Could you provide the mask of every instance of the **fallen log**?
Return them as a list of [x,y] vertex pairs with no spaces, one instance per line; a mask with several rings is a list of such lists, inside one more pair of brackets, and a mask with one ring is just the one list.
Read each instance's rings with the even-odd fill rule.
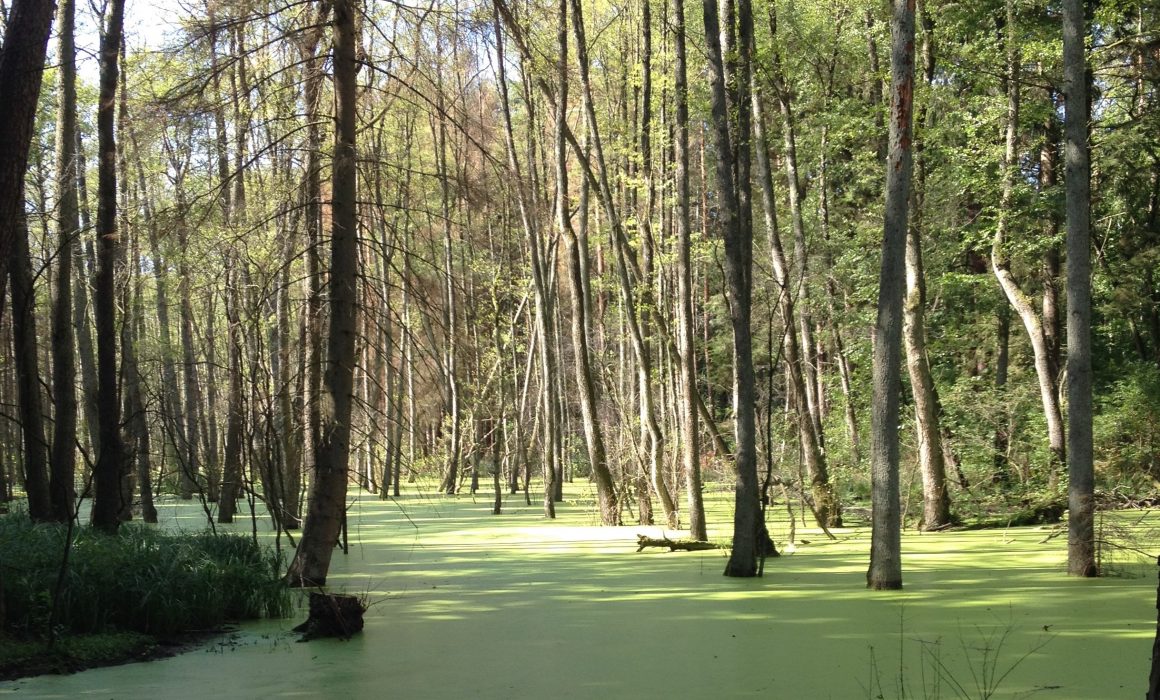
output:
[[303,634],[299,641],[306,641],[322,637],[336,637],[347,640],[354,634],[362,630],[364,625],[363,615],[367,608],[360,599],[352,595],[311,592],[309,596],[309,615],[307,620],[292,630]]
[[667,548],[671,551],[697,551],[727,548],[723,545],[704,541],[685,539],[674,540],[667,537],[659,538],[654,538],[641,534],[638,537],[638,547],[637,552],[641,552],[647,547]]

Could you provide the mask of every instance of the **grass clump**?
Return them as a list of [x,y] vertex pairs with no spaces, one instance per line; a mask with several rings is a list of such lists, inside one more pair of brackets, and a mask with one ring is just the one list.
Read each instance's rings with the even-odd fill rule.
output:
[[45,639],[31,639],[0,634],[0,680],[5,680],[48,673],[69,673],[90,668],[123,663],[128,660],[152,658],[166,654],[154,637],[133,632],[112,632],[103,634],[73,635],[61,638],[51,645]]
[[187,632],[217,629],[226,622],[287,614],[291,606],[289,592],[279,579],[280,558],[248,537],[225,534],[170,534],[128,523],[114,536],[86,528],[73,531],[67,566],[61,567],[70,531],[63,525],[33,524],[20,514],[0,517],[0,629],[17,639],[55,638],[60,635],[84,635],[129,632],[163,638]]

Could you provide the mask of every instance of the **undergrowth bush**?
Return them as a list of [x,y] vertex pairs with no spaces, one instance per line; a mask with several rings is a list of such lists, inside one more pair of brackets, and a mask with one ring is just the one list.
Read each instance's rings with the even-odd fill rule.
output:
[[220,534],[170,534],[130,524],[111,536],[87,528],[76,530],[54,618],[52,608],[68,529],[61,525],[33,524],[23,515],[0,516],[0,584],[6,628],[17,633],[40,634],[52,623],[59,629],[81,634],[118,630],[165,636],[181,632],[213,629],[228,621],[286,615],[291,607],[289,593],[279,578],[281,563],[278,556],[245,536]]

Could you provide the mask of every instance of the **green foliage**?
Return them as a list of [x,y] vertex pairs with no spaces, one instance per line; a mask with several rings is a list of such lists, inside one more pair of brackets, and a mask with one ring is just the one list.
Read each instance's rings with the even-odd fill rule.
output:
[[0,678],[15,678],[46,673],[64,673],[123,662],[127,659],[152,657],[157,649],[156,641],[152,637],[133,632],[117,632],[87,635],[75,635],[57,640],[51,645],[42,640],[11,637],[0,633]]
[[1138,363],[1125,367],[1118,378],[1103,392],[1099,413],[1094,426],[1096,443],[1101,444],[1103,461],[1098,472],[1108,487],[1123,484],[1136,493],[1146,493],[1155,490],[1155,483],[1160,477],[1160,369],[1151,364]]
[[59,629],[83,634],[119,630],[160,636],[218,627],[226,621],[286,615],[290,607],[289,593],[279,579],[280,558],[244,536],[210,534],[168,534],[128,524],[114,537],[84,528],[75,535],[54,616],[53,597],[68,531],[61,525],[33,525],[23,517],[13,515],[0,518],[0,586],[9,630],[33,635],[47,630],[51,619]]

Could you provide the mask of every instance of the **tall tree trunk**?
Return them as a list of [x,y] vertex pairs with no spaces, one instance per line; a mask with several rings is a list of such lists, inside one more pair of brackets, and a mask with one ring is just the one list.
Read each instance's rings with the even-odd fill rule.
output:
[[73,325],[73,251],[80,233],[76,175],[77,113],[75,27],[75,6],[73,0],[61,0],[58,15],[58,43],[59,79],[56,150],[57,231],[58,235],[56,291],[52,311],[52,340],[54,416],[54,427],[50,463],[50,493],[53,517],[57,521],[68,522],[74,514],[77,411],[75,339]]
[[354,364],[356,356],[358,255],[356,133],[357,119],[356,0],[336,0],[334,4],[334,36],[335,138],[331,207],[332,225],[331,261],[329,281],[330,319],[321,440],[316,446],[314,474],[305,524],[297,550],[286,577],[289,584],[297,586],[320,586],[325,584],[332,554],[345,514],[350,445]]
[[[123,400],[127,432],[132,444],[130,451],[134,458],[136,469],[134,476],[139,489],[142,519],[144,523],[156,523],[158,516],[153,497],[150,438],[145,404],[142,394],[144,380],[138,359],[137,347],[145,338],[144,307],[140,274],[135,274],[124,291],[125,317],[121,324],[123,381]],[[131,269],[135,272],[142,269],[139,236],[133,235],[131,245]],[[122,167],[123,176],[126,170]]]
[[996,367],[994,385],[1002,409],[996,419],[996,427],[992,442],[993,448],[993,465],[992,482],[1006,484],[1010,479],[1010,469],[1008,461],[1011,420],[1008,409],[1004,400],[1008,376],[1010,328],[1010,307],[1005,305],[998,310],[996,341]]
[[[733,337],[733,402],[736,445],[735,456],[735,505],[732,550],[723,574],[733,577],[751,577],[761,574],[759,559],[774,553],[763,520],[756,466],[755,377],[752,355],[751,302],[752,230],[743,226],[734,161],[727,98],[727,79],[721,45],[721,29],[716,0],[703,0],[703,13],[711,76],[712,120],[717,156],[716,177],[721,203],[722,233],[725,245],[725,269]],[[752,33],[752,15],[748,0],[741,0],[739,14],[742,31]],[[750,57],[751,43],[744,41],[740,55],[747,66]],[[734,18],[726,13],[725,27],[732,27]]]
[[1086,34],[1085,3],[1080,0],[1065,0],[1063,19],[1064,65],[1066,85],[1066,113],[1065,132],[1067,236],[1067,306],[1068,446],[1069,504],[1068,573],[1077,576],[1095,576],[1098,572],[1095,556],[1093,447],[1091,328],[1090,191],[1090,156],[1088,146],[1088,124],[1090,112],[1085,41]]
[[576,43],[584,112],[596,161],[600,197],[612,230],[611,234],[613,251],[616,258],[617,276],[626,320],[636,362],[643,423],[648,435],[650,466],[649,473],[653,488],[661,501],[669,527],[677,527],[677,509],[663,477],[663,437],[660,428],[652,386],[650,358],[638,317],[639,309],[635,299],[628,267],[626,243],[622,222],[616,212],[593,102],[589,68],[588,51],[580,0],[571,0],[572,22]]
[[35,521],[42,522],[54,519],[54,511],[50,491],[48,455],[48,445],[45,440],[45,431],[36,324],[36,306],[25,213],[21,212],[19,230],[13,241],[12,261],[9,267],[9,278],[12,290],[13,354],[17,377],[20,424],[23,437],[25,480],[29,515]]
[[306,200],[304,211],[307,238],[306,259],[306,300],[305,327],[306,331],[305,364],[306,375],[303,395],[304,417],[304,439],[303,456],[310,461],[304,464],[304,471],[313,473],[317,467],[313,462],[319,454],[322,427],[323,335],[322,305],[323,293],[322,262],[322,172],[320,115],[323,80],[323,58],[317,55],[333,2],[323,0],[317,4],[312,23],[300,45],[303,62],[305,119],[307,138],[306,169]]
[[[130,137],[133,147],[141,206],[147,223],[155,288],[155,298],[161,361],[161,413],[165,438],[173,459],[181,463],[184,457],[187,434],[184,413],[181,409],[180,387],[178,383],[174,347],[171,334],[168,264],[161,251],[158,227],[148,191],[140,147],[137,141],[136,134],[130,125]],[[193,494],[193,482],[188,479],[186,470],[181,468],[178,481],[179,494],[182,499],[191,499]]]
[[898,434],[903,297],[905,289],[905,255],[910,182],[912,171],[912,143],[911,139],[914,75],[914,50],[915,22],[913,0],[893,0],[891,82],[891,110],[884,227],[877,320],[875,330],[873,361],[873,386],[871,426],[872,530],[870,565],[867,576],[867,587],[877,590],[901,589],[902,585],[899,473],[899,438]]
[[[928,112],[925,104],[918,110],[913,147],[914,153],[914,185],[911,191],[910,218],[905,247],[906,289],[903,307],[903,337],[914,405],[920,469],[923,486],[923,529],[943,529],[952,522],[940,423],[940,406],[927,354],[925,331],[925,282],[922,252],[926,164],[924,154],[924,139]],[[929,9],[923,5],[919,5],[923,25],[922,76],[928,91],[933,81],[935,65],[933,40],[934,22]]]
[[687,494],[690,537],[695,540],[708,540],[707,526],[702,494],[702,482],[700,462],[700,434],[697,407],[699,397],[695,358],[690,221],[688,103],[685,14],[684,0],[674,0],[674,88],[676,120],[675,143],[676,178],[675,191],[678,264],[678,326],[680,375],[679,420],[683,434],[681,455]]
[[[15,238],[21,234],[24,206],[23,187],[42,82],[43,70],[55,7],[51,0],[12,0],[4,32],[3,49],[0,53],[0,124],[5,125],[0,130],[0,283],[8,279],[10,262],[14,259]],[[3,315],[3,284],[0,284],[0,319]]]
[[238,264],[236,254],[231,251],[228,256],[226,271],[227,298],[225,304],[228,329],[228,346],[227,350],[229,383],[227,403],[227,424],[221,488],[219,496],[218,523],[232,523],[242,480],[242,468],[245,413],[244,413],[242,356],[244,343],[240,317],[241,295],[238,288],[240,284],[236,270]]
[[462,447],[462,415],[460,387],[458,376],[457,329],[458,314],[455,285],[453,257],[454,252],[449,179],[452,175],[447,160],[447,129],[441,79],[437,99],[438,123],[435,134],[437,146],[436,155],[440,186],[440,200],[443,234],[443,250],[444,304],[443,318],[445,332],[443,358],[444,372],[447,384],[448,409],[450,413],[450,432],[444,478],[440,488],[443,493],[454,494],[457,489]]
[[98,397],[100,428],[100,450],[94,470],[94,499],[92,523],[98,529],[113,533],[119,528],[122,505],[122,481],[125,475],[125,456],[120,429],[120,409],[117,376],[115,273],[121,234],[117,229],[117,154],[115,132],[115,98],[118,79],[118,62],[122,37],[125,0],[111,0],[106,8],[107,20],[101,41],[100,94],[97,116],[98,138],[98,210],[96,230],[99,245],[94,301],[96,319],[98,367]]
[[292,366],[294,358],[291,336],[291,305],[290,292],[292,276],[291,271],[292,263],[297,254],[298,237],[292,232],[288,232],[283,243],[283,260],[277,294],[277,327],[276,390],[278,406],[278,434],[281,446],[280,450],[281,462],[278,480],[281,484],[277,489],[277,503],[271,505],[280,509],[279,521],[286,530],[296,530],[300,526],[298,506],[302,479],[303,443],[299,417],[301,413],[294,401],[294,374]]
[[1005,31],[1007,46],[1007,73],[1006,77],[1008,100],[1002,191],[997,224],[992,242],[991,263],[993,271],[1010,304],[1019,316],[1026,330],[1032,347],[1041,400],[1047,425],[1049,445],[1052,456],[1048,469],[1049,478],[1054,480],[1059,468],[1065,461],[1064,427],[1058,397],[1055,375],[1051,366],[1050,354],[1042,321],[1028,296],[1021,288],[1011,272],[1006,249],[1006,238],[1013,207],[1015,182],[1019,172],[1017,142],[1020,93],[1021,58],[1016,30],[1016,16],[1014,0],[1007,0],[1007,21]]
[[97,371],[91,319],[89,313],[90,286],[92,281],[91,268],[87,265],[84,247],[92,248],[91,240],[82,246],[80,232],[88,230],[90,225],[90,211],[87,201],[86,161],[81,136],[78,129],[74,154],[76,162],[75,168],[80,221],[80,230],[73,238],[70,253],[74,259],[73,266],[76,278],[74,282],[73,324],[80,364],[84,417],[92,453],[99,452],[99,412],[97,406]]
[[[202,428],[198,410],[201,403],[201,385],[194,343],[193,318],[193,309],[191,293],[191,272],[189,262],[188,229],[183,220],[177,224],[179,255],[177,268],[182,362],[182,375],[184,387],[182,408],[186,433],[185,449],[180,458],[183,474],[182,481],[185,487],[197,491],[200,497],[205,495],[205,485],[201,467],[200,434]],[[184,179],[185,167],[179,167],[175,185],[178,216],[188,216],[184,195]]]
[[[568,199],[568,178],[565,145],[568,82],[567,77],[567,0],[560,0],[558,11],[560,19],[557,36],[559,51],[559,89],[557,95],[555,135],[555,158],[557,187],[556,215],[557,224],[566,243],[568,283],[572,298],[571,330],[577,386],[579,394],[586,448],[597,491],[602,525],[621,525],[620,507],[608,463],[600,417],[600,409],[588,340],[591,332],[584,274],[585,250],[571,223]],[[520,177],[516,160],[505,84],[500,85],[504,103],[504,114],[509,146],[509,165],[515,177]],[[501,84],[505,80],[502,46],[497,44]],[[495,21],[497,36],[499,32],[498,15]],[[521,210],[526,206],[520,194]]]
[[[763,125],[756,124],[763,107],[759,98],[753,102],[755,129],[760,129],[758,162],[761,181],[775,275],[782,290],[780,303],[785,327],[786,358],[798,416],[799,438],[814,501],[813,510],[820,526],[837,527],[841,525],[840,504],[830,483],[822,429],[821,402],[818,390],[819,374],[812,360],[814,353],[813,323],[809,315],[808,272],[802,196],[796,151],[795,124],[789,88],[781,72],[780,56],[774,53],[774,81],[784,123],[785,165],[794,240],[794,275],[787,265],[777,228],[772,180],[772,168],[768,160],[768,145]],[[777,35],[776,12],[771,4],[769,15],[771,34]]]
[[765,129],[762,94],[755,87],[751,96],[758,180],[762,191],[764,219],[775,280],[781,289],[778,297],[784,328],[784,344],[786,367],[795,404],[799,439],[803,461],[810,479],[814,510],[820,526],[831,527],[840,526],[840,512],[827,477],[828,472],[824,454],[816,434],[816,424],[807,404],[806,395],[808,390],[795,318],[795,296],[792,280],[779,233],[768,141]]
[[[650,318],[653,309],[657,308],[652,290],[654,271],[655,244],[652,231],[654,196],[652,180],[652,149],[651,145],[652,111],[652,36],[650,0],[640,0],[642,33],[641,60],[640,129],[641,185],[638,195],[638,227],[641,240],[642,268],[637,280],[640,290],[640,329],[643,352],[649,359],[649,366],[653,365]],[[642,425],[647,426],[650,482],[660,501],[670,527],[679,527],[679,509],[664,477],[665,462],[663,453],[664,443],[660,426],[661,401],[653,399],[652,403],[641,401]],[[647,376],[642,372],[638,374],[638,381],[653,384],[656,380],[650,371]],[[640,397],[647,398],[651,394],[642,387]]]

